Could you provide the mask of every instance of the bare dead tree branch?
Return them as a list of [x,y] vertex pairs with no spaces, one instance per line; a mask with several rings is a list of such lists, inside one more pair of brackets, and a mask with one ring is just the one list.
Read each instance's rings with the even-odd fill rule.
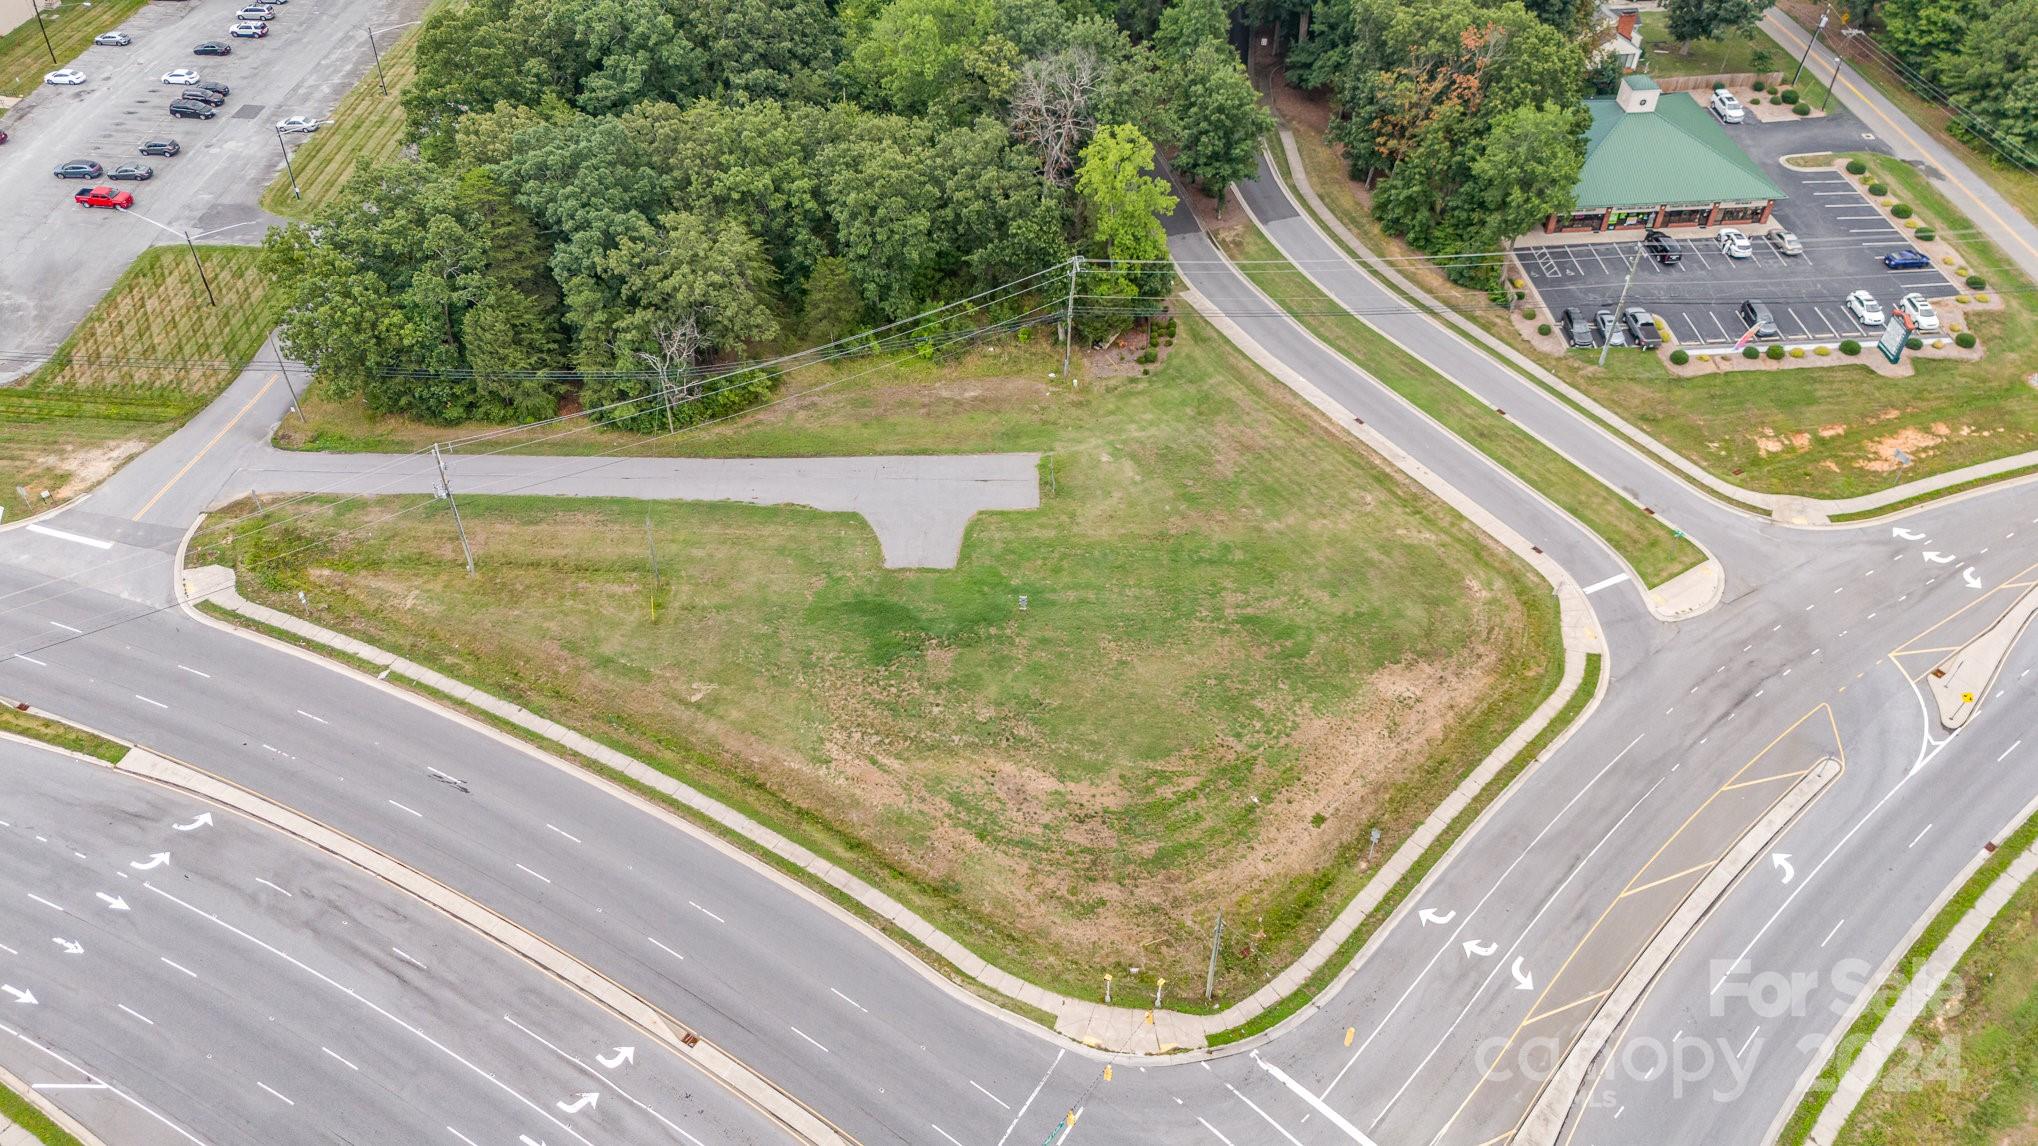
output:
[[1041,157],[1043,177],[1054,186],[1067,186],[1080,145],[1097,126],[1090,102],[1104,79],[1105,69],[1094,53],[1085,48],[1071,48],[1026,62],[1012,100],[1012,131]]

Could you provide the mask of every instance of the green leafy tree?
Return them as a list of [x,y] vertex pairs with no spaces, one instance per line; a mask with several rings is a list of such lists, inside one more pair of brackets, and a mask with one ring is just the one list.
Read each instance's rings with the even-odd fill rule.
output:
[[1054,0],[890,0],[856,31],[844,69],[868,103],[908,116],[929,115],[955,122],[999,109],[1017,82],[1023,61],[1057,46],[1064,21]]
[[[1989,10],[1978,0],[1885,0],[1880,11],[1885,30],[1879,39],[1883,46],[1929,78],[1940,81],[1948,64],[1957,59],[1971,27]],[[2015,5],[2003,5],[1992,9],[1998,14],[2014,10]]]
[[1236,55],[1223,42],[1206,42],[1183,64],[1172,112],[1179,146],[1174,161],[1176,168],[1195,179],[1205,192],[1214,196],[1221,213],[1230,184],[1256,176],[1260,141],[1273,125],[1272,115],[1260,105],[1257,93]]
[[[1083,293],[1150,301],[1152,311],[1172,288],[1173,274],[1167,266],[1148,261],[1167,259],[1166,234],[1158,217],[1172,213],[1178,203],[1165,182],[1152,176],[1155,163],[1155,147],[1135,126],[1122,124],[1102,127],[1085,148],[1076,178],[1076,191],[1083,205],[1082,217],[1090,235],[1090,254],[1113,262],[1085,276]],[[1085,324],[1085,335],[1092,338],[1122,327],[1133,315],[1124,314]]]
[[1474,238],[1478,249],[1492,250],[1511,245],[1514,239],[1553,214],[1567,214],[1576,206],[1575,189],[1585,156],[1580,110],[1574,106],[1545,105],[1518,107],[1496,119],[1482,141],[1478,156],[1473,160],[1467,193],[1478,198],[1488,229],[1483,239]]
[[682,34],[699,47],[702,64],[702,94],[733,100],[792,100],[825,104],[834,93],[834,69],[843,49],[841,27],[825,0],[697,0],[679,6]]
[[1665,8],[1669,33],[1673,39],[1685,42],[1702,39],[1718,39],[1730,34],[1747,35],[1751,33],[1760,17],[1774,0],[1666,0]]
[[1945,84],[1957,103],[1985,125],[1985,132],[1967,131],[1985,145],[2006,152],[2027,165],[2038,152],[2038,0],[2010,0],[1975,23],[1968,33],[1959,52],[1944,66]]
[[1206,43],[1227,41],[1230,20],[1224,0],[1178,0],[1161,12],[1154,40],[1155,50],[1162,59],[1174,64],[1186,62]]

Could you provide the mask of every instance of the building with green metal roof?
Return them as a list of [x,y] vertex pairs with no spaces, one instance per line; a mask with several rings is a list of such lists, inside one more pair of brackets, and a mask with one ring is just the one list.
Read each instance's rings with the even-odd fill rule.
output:
[[1544,230],[1558,232],[1766,224],[1776,201],[1787,196],[1733,140],[1707,108],[1681,92],[1666,98],[1652,78],[1638,74],[1624,77],[1617,97],[1585,101],[1593,119],[1587,134],[1587,153],[1577,187],[1575,209],[1567,216],[1550,216]]

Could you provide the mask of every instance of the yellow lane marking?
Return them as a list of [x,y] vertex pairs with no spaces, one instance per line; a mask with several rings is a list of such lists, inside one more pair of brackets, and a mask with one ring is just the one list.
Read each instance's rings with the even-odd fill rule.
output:
[[1730,784],[1721,789],[1722,792],[1731,791],[1768,783],[1782,779],[1796,779],[1809,773],[1810,769],[1805,769],[1782,774],[1778,774]]
[[1558,1007],[1532,1015],[1523,1021],[1524,1026],[1561,1013],[1602,998],[1611,992],[1610,988],[1580,998]]
[[215,435],[206,445],[191,458],[131,517],[130,521],[138,521],[217,444],[273,386],[278,376],[273,373],[261,388]]
[[[1990,601],[1998,592],[2011,587],[2027,574],[2038,568],[2038,563],[2023,568],[2009,578],[1920,632],[1891,651],[1891,657],[1921,653],[1928,650],[1914,650],[1909,647],[1947,625],[1967,612]],[[2004,612],[2008,610],[2009,606],[2004,606]]]
[[1618,898],[1623,898],[1643,892],[1664,884],[1712,867],[1718,862],[1717,858],[1699,863],[1675,873],[1661,877],[1648,883],[1632,887],[1622,892]]

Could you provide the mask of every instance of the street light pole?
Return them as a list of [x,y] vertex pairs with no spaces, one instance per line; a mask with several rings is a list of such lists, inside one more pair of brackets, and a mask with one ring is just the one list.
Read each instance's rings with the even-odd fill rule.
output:
[[183,231],[183,236],[196,266],[200,278],[208,297],[209,304],[216,307],[217,301],[200,257],[191,236],[188,231]]
[[[1820,111],[1825,111],[1828,107],[1838,83],[1843,60],[1840,54],[1836,49],[1835,54],[1833,75],[1828,84],[1825,98],[1822,102]],[[1856,34],[1850,29],[1848,34]]]
[[378,77],[378,81],[382,94],[387,95],[388,91],[386,79],[375,38],[373,29],[368,27],[365,31],[370,45]]
[[1598,364],[1603,368],[1611,347],[1613,330],[1618,329],[1627,295],[1638,266],[1646,241],[1646,232],[1644,238],[1637,241],[1636,246],[1619,299],[1613,310],[1614,327],[1607,331]]
[[1802,54],[1797,68],[1794,73],[1788,86],[1795,86],[1803,70],[1811,50],[1816,46],[1819,32],[1827,25],[1828,17],[1823,12]]
[[293,197],[301,200],[301,194],[294,173],[294,168],[282,129],[278,127],[274,129],[279,142],[279,149],[282,151],[290,181]]
[[47,33],[46,26],[43,19],[40,0],[30,0],[31,7],[36,19],[38,27],[53,65],[58,64],[59,62]]

